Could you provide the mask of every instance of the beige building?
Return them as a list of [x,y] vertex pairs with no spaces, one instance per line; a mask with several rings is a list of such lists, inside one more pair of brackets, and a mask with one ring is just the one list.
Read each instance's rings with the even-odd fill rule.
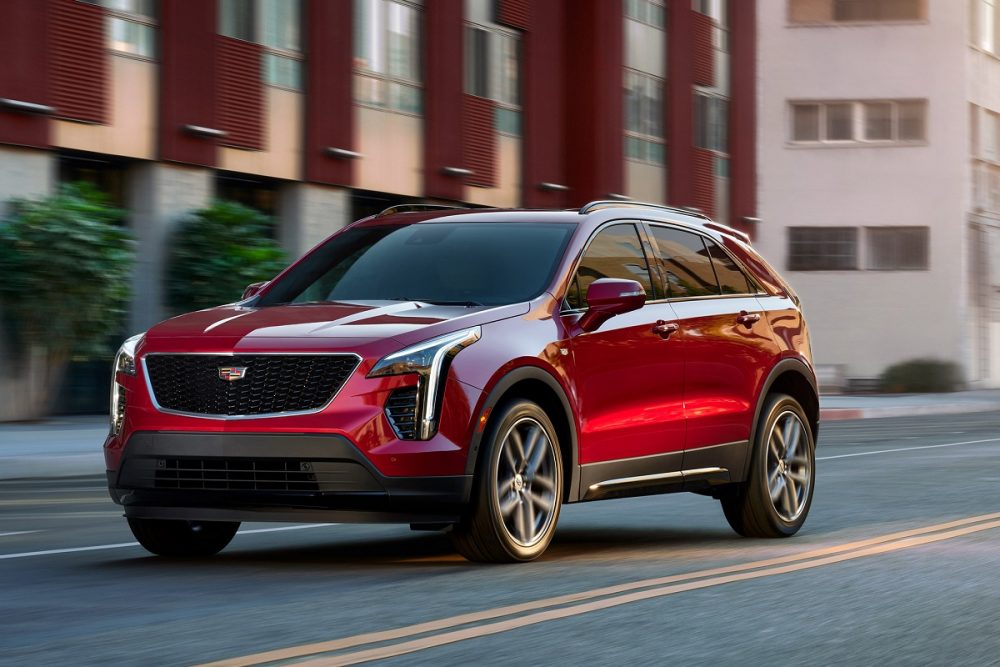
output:
[[1000,2],[993,0],[775,0],[758,4],[759,46],[759,231],[757,244],[800,293],[811,325],[815,355],[826,386],[859,386],[879,376],[888,365],[915,358],[938,358],[959,363],[971,387],[1000,387]]

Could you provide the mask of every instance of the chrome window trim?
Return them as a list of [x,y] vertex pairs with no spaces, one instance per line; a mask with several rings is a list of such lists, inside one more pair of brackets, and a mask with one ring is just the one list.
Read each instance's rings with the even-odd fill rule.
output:
[[[574,280],[583,258],[595,238],[602,232],[609,228],[618,224],[629,224],[633,226],[638,236],[647,266],[651,284],[651,288],[656,289],[656,278],[652,261],[656,259],[647,253],[654,249],[648,246],[646,235],[642,220],[638,218],[627,217],[625,218],[615,218],[602,222],[590,235],[575,259],[570,274],[570,283]],[[585,312],[586,308],[569,309],[565,307],[567,295],[570,288],[568,284],[559,300],[560,307],[559,315]]]
[[[151,401],[156,410],[163,413],[202,419],[221,421],[238,421],[256,419],[266,419],[316,414],[322,412],[328,408],[336,398],[350,379],[357,371],[363,359],[359,354],[352,352],[237,352],[229,351],[227,352],[154,352],[143,354],[141,360],[145,385]],[[197,356],[354,356],[357,361],[354,367],[347,376],[343,383],[325,404],[318,408],[307,410],[255,414],[251,415],[219,415],[187,412],[165,408],[158,403],[151,382],[145,359],[151,356]]]
[[[767,296],[772,296],[758,282],[753,275],[738,258],[734,257],[723,244],[704,231],[669,222],[643,219],[642,223],[650,228],[656,226],[671,228],[699,235],[715,244],[738,268],[744,275],[750,285],[759,291],[751,293],[707,295],[692,297],[671,297],[658,301],[684,301],[698,299]],[[652,249],[658,253],[653,261],[660,262],[658,246]],[[649,233],[651,242],[656,242]]]

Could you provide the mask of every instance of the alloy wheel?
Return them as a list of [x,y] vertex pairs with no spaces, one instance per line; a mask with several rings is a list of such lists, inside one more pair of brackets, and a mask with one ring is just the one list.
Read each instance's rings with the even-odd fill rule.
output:
[[805,508],[809,495],[812,482],[812,462],[805,427],[799,416],[790,409],[779,414],[772,424],[767,441],[767,485],[772,505],[780,518],[786,522],[794,522]]
[[513,424],[504,436],[499,448],[496,468],[495,491],[496,509],[509,536],[522,547],[532,547],[545,537],[554,518],[557,502],[556,492],[557,470],[554,447],[542,424],[530,417],[522,417]]

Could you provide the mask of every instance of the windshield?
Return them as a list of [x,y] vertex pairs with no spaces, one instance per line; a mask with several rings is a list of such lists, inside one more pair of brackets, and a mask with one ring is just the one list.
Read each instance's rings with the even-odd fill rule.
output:
[[350,229],[334,237],[273,285],[259,302],[260,306],[338,301],[409,300],[448,305],[489,306],[528,301],[542,293],[550,281],[575,226],[571,224],[533,223],[443,222],[393,226],[365,226]]

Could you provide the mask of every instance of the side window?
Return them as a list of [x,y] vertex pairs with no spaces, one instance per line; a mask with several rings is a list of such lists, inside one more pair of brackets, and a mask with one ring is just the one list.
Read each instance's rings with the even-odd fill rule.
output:
[[652,284],[648,265],[636,227],[630,223],[612,225],[600,231],[593,239],[584,254],[566,296],[566,303],[570,309],[586,308],[586,292],[592,282],[601,278],[614,278],[634,280],[640,283],[649,295],[652,295]]
[[700,235],[669,227],[650,225],[651,232],[658,248],[660,265],[666,282],[665,288],[669,298],[677,298],[718,295],[720,291],[709,253]]
[[708,247],[720,286],[722,294],[751,294],[756,291],[751,286],[746,276],[724,250],[714,242],[706,239],[705,242]]

